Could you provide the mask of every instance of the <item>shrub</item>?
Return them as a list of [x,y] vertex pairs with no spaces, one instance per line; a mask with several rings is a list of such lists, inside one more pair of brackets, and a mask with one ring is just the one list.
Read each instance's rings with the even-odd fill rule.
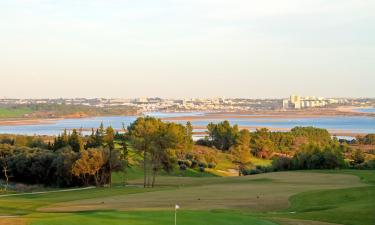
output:
[[283,157],[278,157],[273,159],[272,163],[272,167],[274,171],[283,171],[292,169],[292,159],[287,157],[281,156]]
[[370,160],[361,164],[358,164],[354,166],[355,169],[368,170],[374,170],[375,168],[375,159],[371,160]]
[[207,168],[207,163],[203,162],[199,162],[198,165],[200,167]]
[[199,167],[199,171],[201,172],[205,172],[205,168],[203,167]]
[[193,154],[189,153],[188,152],[185,156],[185,158],[189,160],[193,160],[194,157]]
[[191,166],[189,167],[193,168],[197,167],[198,163],[198,161],[193,159],[192,161],[191,159]]
[[253,169],[251,170],[250,171],[250,175],[254,175],[263,173],[263,171],[257,169]]
[[245,169],[240,172],[245,176],[252,175],[254,175],[264,173],[262,170],[256,169]]
[[212,163],[208,163],[208,168],[212,169],[216,167],[216,164]]
[[192,162],[189,160],[184,160],[183,164],[187,166],[185,167],[191,167],[192,166]]
[[256,169],[265,173],[266,171],[267,173],[267,168],[269,167],[258,165],[257,164]]
[[180,164],[179,168],[181,169],[179,170],[185,171],[187,168],[188,167],[184,164]]

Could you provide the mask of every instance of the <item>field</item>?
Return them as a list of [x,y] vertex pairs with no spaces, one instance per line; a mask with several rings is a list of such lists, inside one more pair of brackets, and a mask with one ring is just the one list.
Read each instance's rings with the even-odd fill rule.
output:
[[158,187],[154,189],[144,189],[140,187],[139,175],[133,175],[129,187],[122,187],[121,182],[121,176],[114,177],[117,183],[114,188],[101,188],[67,192],[5,197],[0,197],[0,224],[27,224],[40,225],[79,224],[98,224],[161,225],[174,223],[174,207],[176,203],[182,205],[178,213],[178,224],[212,224],[216,225],[247,224],[263,225],[282,224],[310,224],[314,225],[337,224],[357,224],[361,225],[374,224],[375,218],[375,174],[371,171],[348,171],[281,172],[242,177],[193,177],[161,176],[158,180]]
[[23,117],[23,115],[28,114],[33,112],[33,110],[29,108],[0,108],[0,118],[16,118]]

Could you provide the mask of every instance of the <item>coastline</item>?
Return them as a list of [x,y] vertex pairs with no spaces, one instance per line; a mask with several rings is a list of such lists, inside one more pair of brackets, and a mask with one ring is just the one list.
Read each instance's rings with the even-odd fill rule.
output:
[[211,119],[224,119],[228,118],[241,119],[281,119],[304,118],[319,118],[324,117],[347,116],[354,116],[375,117],[375,113],[369,113],[354,111],[360,107],[340,107],[333,109],[324,109],[302,110],[278,111],[258,111],[236,112],[209,112],[199,116],[191,116],[171,117],[163,118],[163,120],[176,121],[195,121]]
[[35,125],[50,124],[54,124],[56,121],[66,119],[68,118],[54,118],[52,119],[12,119],[6,120],[4,119],[0,120],[0,126],[16,126],[31,125]]

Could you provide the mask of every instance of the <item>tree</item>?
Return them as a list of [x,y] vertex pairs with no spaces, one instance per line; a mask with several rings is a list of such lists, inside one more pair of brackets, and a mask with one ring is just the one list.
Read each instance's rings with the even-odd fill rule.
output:
[[114,129],[110,126],[108,127],[107,127],[105,131],[105,135],[103,140],[108,149],[109,154],[108,158],[110,159],[108,162],[108,172],[109,174],[108,181],[110,188],[112,185],[112,152],[114,149],[115,148],[114,143]]
[[83,144],[82,138],[79,133],[78,133],[76,129],[73,129],[72,133],[69,135],[68,140],[68,144],[71,146],[73,151],[78,152],[79,152],[84,149]]
[[160,120],[150,117],[140,117],[128,127],[128,135],[133,145],[139,152],[143,157],[144,182],[144,188],[148,187],[148,168],[147,164],[148,164],[149,156],[155,136],[158,128],[157,124],[160,123]]
[[5,179],[5,189],[4,187],[5,191],[6,191],[9,185],[9,168],[8,164],[9,158],[8,153],[7,155],[5,151],[1,151],[0,154],[0,162],[2,169],[3,174]]
[[192,122],[187,122],[186,127],[186,132],[184,137],[185,143],[185,152],[189,151],[193,148],[194,142],[192,137],[193,135],[193,127],[191,123]]
[[104,166],[107,163],[108,159],[105,155],[103,149],[87,149],[89,150],[82,151],[78,160],[75,161],[72,168],[72,174],[75,176],[82,178],[83,181],[86,186],[90,185],[89,184],[90,178],[93,177],[95,181],[96,186],[100,186],[104,183],[103,178],[104,178],[101,173]]
[[180,150],[186,149],[186,140],[187,138],[185,133],[186,129],[181,125],[173,123],[164,123],[160,121],[158,125],[158,129],[155,135],[153,140],[154,144],[151,152],[152,166],[152,180],[151,187],[154,187],[157,174],[161,168],[168,172],[172,169],[171,155],[169,151],[171,149],[181,148]]
[[365,162],[365,155],[363,151],[359,149],[356,149],[352,155],[353,161],[354,164],[356,165],[361,164]]
[[178,153],[174,155],[180,155],[185,149],[189,148],[189,144],[191,137],[188,133],[187,128],[182,125],[174,123],[165,123],[158,119],[150,117],[139,118],[128,127],[128,136],[130,141],[143,157],[144,162],[143,166],[144,172],[144,187],[153,187],[155,184],[155,180],[158,172],[162,169],[168,172],[172,167],[173,156],[172,152]]
[[250,151],[250,133],[249,131],[245,129],[240,131],[239,137],[236,145],[231,148],[230,152],[233,158],[233,163],[237,164],[239,172],[239,176],[241,176],[242,172],[245,168],[246,164],[248,164],[250,161],[251,156]]
[[232,127],[228,121],[225,121],[220,123],[216,124],[211,123],[207,125],[208,135],[209,133],[209,138],[212,143],[217,149],[224,150],[224,151],[229,150],[234,144],[235,146],[239,133],[237,124]]
[[253,136],[251,140],[251,151],[254,156],[261,158],[269,158],[274,151],[275,149],[275,145],[271,139],[271,133],[268,129],[264,128],[260,128],[262,129],[257,129],[253,134]]

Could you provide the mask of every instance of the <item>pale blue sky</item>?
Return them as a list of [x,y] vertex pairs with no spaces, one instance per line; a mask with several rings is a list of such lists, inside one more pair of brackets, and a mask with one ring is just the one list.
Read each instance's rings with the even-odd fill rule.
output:
[[303,95],[334,96],[375,97],[375,0],[177,0],[62,0],[0,0],[0,97],[136,97],[149,96],[172,97],[284,97],[294,93]]

